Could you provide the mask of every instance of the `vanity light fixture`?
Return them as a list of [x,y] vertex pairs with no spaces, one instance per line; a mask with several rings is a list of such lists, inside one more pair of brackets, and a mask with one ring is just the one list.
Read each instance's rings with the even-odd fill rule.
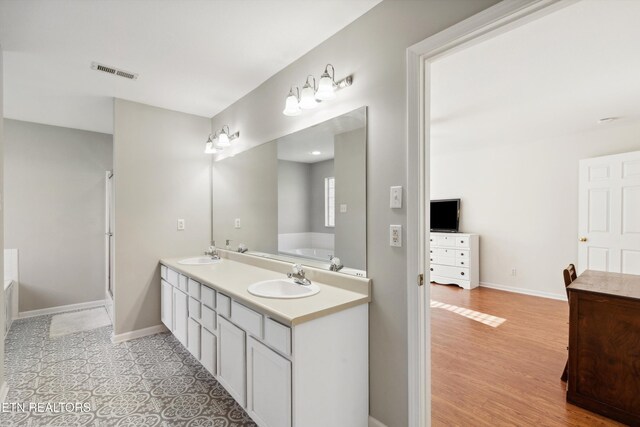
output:
[[[318,103],[315,96],[316,88],[315,89],[316,84],[315,77],[311,75],[309,75],[301,91],[299,106],[303,109],[313,109],[317,107]],[[311,84],[309,79],[313,79],[313,87]]]
[[214,145],[213,139],[213,135],[211,134],[210,134],[205,145],[205,154],[214,154],[218,152]]
[[220,131],[218,135],[217,141],[218,141],[216,145],[218,149],[219,148],[225,148],[230,146],[230,139],[228,134],[229,132],[229,127],[225,124]]
[[311,154],[315,156],[321,155],[321,152],[319,151],[313,151],[309,154]]
[[224,125],[221,130],[209,135],[205,145],[205,154],[215,154],[230,146],[232,141],[239,138],[239,131],[231,134],[228,125]]
[[293,87],[291,87],[290,91],[286,99],[285,109],[283,110],[283,114],[289,116],[296,116],[300,114],[301,110],[299,104],[299,89],[300,88],[296,87],[296,93],[293,92]]
[[314,75],[309,75],[301,91],[296,87],[297,94],[293,92],[292,86],[286,100],[285,108],[283,114],[289,116],[296,116],[300,114],[302,109],[312,109],[317,107],[320,102],[332,100],[336,98],[336,91],[352,85],[352,77],[351,75],[337,82],[335,80],[335,70],[333,64],[327,64],[320,78],[316,88],[316,81]]

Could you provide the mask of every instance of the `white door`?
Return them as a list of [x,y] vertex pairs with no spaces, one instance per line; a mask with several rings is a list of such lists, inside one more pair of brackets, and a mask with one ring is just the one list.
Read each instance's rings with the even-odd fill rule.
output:
[[169,330],[173,332],[174,328],[173,323],[173,287],[167,282],[161,279],[161,320]]
[[173,303],[173,322],[174,328],[173,332],[176,338],[186,347],[188,343],[188,296],[183,292],[173,287],[173,296],[174,294]]
[[247,354],[247,361],[248,391],[247,407],[248,413],[260,427],[290,427],[292,414],[291,401],[291,362],[251,337],[248,339]]
[[216,361],[217,359],[216,336],[204,328],[201,328],[201,358],[200,360],[203,365],[212,375],[216,376]]
[[640,151],[581,160],[579,172],[579,247],[578,273],[587,269],[632,274],[640,274]]
[[219,334],[218,353],[219,357],[218,378],[219,381],[239,404],[244,408],[246,401],[246,375],[245,332],[222,317],[218,315]]

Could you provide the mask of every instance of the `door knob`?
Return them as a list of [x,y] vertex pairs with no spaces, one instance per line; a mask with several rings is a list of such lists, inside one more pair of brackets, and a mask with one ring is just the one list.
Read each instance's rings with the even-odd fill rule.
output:
[[587,240],[587,237],[580,237],[579,240],[581,242],[587,242],[588,238]]

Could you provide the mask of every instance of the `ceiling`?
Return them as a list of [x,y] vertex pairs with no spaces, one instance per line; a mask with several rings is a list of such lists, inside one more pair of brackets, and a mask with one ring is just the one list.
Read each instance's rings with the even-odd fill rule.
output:
[[[167,0],[163,1],[151,0],[0,0],[0,42],[4,51],[4,113],[9,118],[107,133],[113,130],[113,97],[121,98],[205,117],[212,117],[376,5],[382,0],[241,0]],[[139,79],[134,81],[90,70],[92,60],[139,74]]]
[[[334,137],[339,134],[362,128],[366,126],[366,108],[362,107],[353,111],[334,118],[278,139],[277,140],[277,156],[279,160],[292,161],[306,163],[316,163],[334,158]],[[321,153],[316,155],[310,153],[315,151]]]
[[[640,24],[640,0],[583,0],[525,25],[435,61],[432,66],[431,130],[433,154],[447,153],[490,144],[508,144],[527,140],[531,141],[592,130],[605,126],[621,126],[640,119]],[[612,116],[620,119],[606,124],[598,124],[598,119]]]

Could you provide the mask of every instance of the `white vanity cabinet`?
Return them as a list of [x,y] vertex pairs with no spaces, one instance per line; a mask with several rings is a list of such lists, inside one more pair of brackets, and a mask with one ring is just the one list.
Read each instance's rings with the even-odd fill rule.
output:
[[[163,323],[168,305],[166,285],[172,288],[173,301],[173,331],[175,335],[246,411],[260,427],[368,427],[368,304],[356,305],[289,326],[272,318],[269,312],[255,309],[246,301],[230,297],[224,288],[217,284],[216,288],[189,278],[181,280],[182,275],[163,265],[162,297]],[[183,341],[179,335],[183,330],[187,338]],[[180,283],[187,283],[182,292]]]
[[173,325],[173,287],[163,279],[161,281],[161,320],[168,329],[173,332],[174,328]]

